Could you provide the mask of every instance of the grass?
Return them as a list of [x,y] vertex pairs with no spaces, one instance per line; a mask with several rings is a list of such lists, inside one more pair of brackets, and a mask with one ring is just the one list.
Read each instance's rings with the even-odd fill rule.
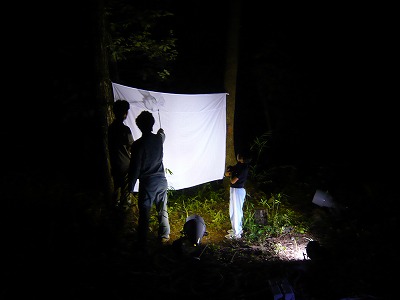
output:
[[[229,191],[224,186],[222,182],[210,182],[192,188],[181,190],[170,190],[168,194],[168,208],[171,230],[171,239],[179,238],[187,217],[196,214],[201,216],[204,220],[206,224],[206,229],[209,235],[218,239],[225,237],[227,229],[231,229],[231,225],[229,217]],[[278,237],[288,232],[306,233],[309,227],[307,223],[307,218],[301,213],[292,208],[287,196],[281,193],[272,194],[268,197],[262,192],[254,192],[250,187],[247,191],[246,201],[243,208],[244,212],[243,225],[244,232],[243,239],[253,243],[259,243],[264,241],[270,237]],[[157,217],[154,206],[152,210],[150,224],[150,232],[157,232],[158,224]],[[137,216],[137,199],[132,196],[132,205],[133,215]],[[264,214],[261,219],[256,215],[261,212]],[[135,217],[132,225],[138,221]]]
[[[57,232],[66,233],[69,239],[74,240],[80,238],[89,242],[91,238],[104,232],[109,233],[111,240],[118,226],[105,207],[106,202],[101,192],[85,186],[75,186],[69,183],[61,174],[56,176],[48,173],[46,177],[39,170],[20,176],[3,177],[2,198],[6,200],[11,212],[10,216],[17,215],[18,227],[35,237],[40,234],[47,235],[40,238],[45,239],[49,237],[63,240],[64,236],[57,236]],[[310,202],[310,193],[301,189],[305,185],[297,184],[284,185],[281,180],[278,187],[274,185],[276,181],[274,177],[276,173],[286,178],[291,178],[294,169],[287,166],[265,170],[261,161],[269,139],[270,135],[266,134],[253,141],[252,150],[256,155],[256,159],[253,163],[246,187],[247,194],[244,206],[243,239],[252,243],[261,243],[271,237],[278,237],[289,231],[293,232],[306,233],[309,227],[307,216],[299,208],[304,201]],[[204,219],[209,240],[213,241],[223,239],[227,230],[231,229],[229,214],[229,186],[221,180],[185,189],[168,191],[168,208],[171,230],[171,240],[181,238],[181,232],[188,217],[195,214],[199,215]],[[129,209],[129,218],[124,228],[131,232],[136,231],[138,219],[137,199],[131,194],[131,205]],[[158,226],[157,215],[153,206],[150,221],[150,232],[156,233]],[[259,219],[259,212],[263,213],[263,219]]]

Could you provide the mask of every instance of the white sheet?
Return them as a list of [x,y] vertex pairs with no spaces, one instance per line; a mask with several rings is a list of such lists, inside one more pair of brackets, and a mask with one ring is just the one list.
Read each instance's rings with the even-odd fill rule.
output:
[[[221,179],[224,177],[226,146],[226,93],[202,94],[176,94],[148,91],[112,83],[115,102],[117,99],[127,100],[131,105],[125,124],[130,127],[135,140],[141,136],[141,132],[134,123],[136,118],[144,109],[152,112],[155,119],[155,124],[153,128],[154,134],[160,127],[160,121],[166,135],[164,146],[164,165],[169,186],[172,189],[178,190]],[[135,187],[136,192],[138,187],[138,182]],[[168,170],[172,172],[170,175]]]

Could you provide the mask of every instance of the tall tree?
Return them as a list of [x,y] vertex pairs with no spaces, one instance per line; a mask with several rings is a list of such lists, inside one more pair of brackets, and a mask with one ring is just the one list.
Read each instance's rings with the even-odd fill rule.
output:
[[150,86],[154,88],[155,83],[166,82],[170,79],[170,69],[178,54],[176,50],[174,32],[170,28],[170,23],[174,16],[174,14],[168,11],[168,4],[155,0],[149,0],[144,3],[134,2],[127,0],[108,0],[108,4],[106,8],[106,16],[109,23],[108,32],[110,36],[108,47],[109,52],[110,74],[112,81],[128,85],[139,85],[143,88]]
[[[112,185],[109,168],[108,151],[106,143],[107,134],[106,129],[112,120],[111,105],[113,101],[111,84],[109,70],[109,63],[119,57],[127,57],[122,53],[129,54],[140,52],[140,55],[146,55],[146,48],[148,57],[165,57],[165,61],[170,61],[174,59],[177,54],[174,48],[174,40],[170,38],[167,42],[163,38],[164,47],[157,47],[157,44],[152,42],[147,34],[136,34],[125,39],[121,36],[121,31],[114,31],[118,28],[125,28],[124,25],[112,23],[112,20],[119,20],[105,14],[105,12],[117,14],[117,10],[109,10],[105,8],[104,0],[98,3],[98,30],[97,53],[98,57],[97,61],[98,83],[99,81],[97,97],[100,109],[99,111],[103,141],[104,154],[107,170],[103,173],[106,174],[105,183],[107,195],[112,188]],[[236,163],[235,155],[234,134],[234,123],[236,92],[237,71],[238,67],[240,15],[240,0],[236,0],[229,4],[229,25],[226,43],[226,63],[224,79],[225,91],[229,94],[227,98],[227,131],[226,154],[226,165],[232,165]],[[163,53],[156,53],[150,49],[163,49]],[[107,39],[108,33],[111,33],[112,40]],[[160,13],[155,16],[161,17],[166,15]],[[138,74],[142,73],[136,69],[135,70]],[[108,4],[112,3],[116,0],[111,0]],[[142,19],[140,24],[146,23]],[[107,20],[111,20],[108,25]],[[146,30],[150,27],[145,26]],[[137,47],[143,47],[141,50]],[[153,47],[149,47],[150,43]]]
[[106,27],[105,8],[103,0],[99,0],[96,13],[97,27],[96,33],[97,33],[95,44],[96,50],[96,73],[98,76],[97,80],[98,84],[96,94],[98,105],[98,114],[101,131],[100,133],[101,139],[101,163],[104,163],[102,168],[104,176],[104,192],[106,196],[106,201],[110,204],[113,188],[113,184],[111,174],[110,163],[108,149],[108,138],[107,129],[112,120],[112,102],[113,104],[112,88],[109,74],[109,70],[107,46],[109,42],[107,38],[108,36]]
[[[96,12],[96,38],[94,43],[96,52],[96,57],[95,61],[97,78],[97,88],[96,95],[98,107],[98,118],[100,126],[101,152],[101,159],[104,192],[110,204],[113,188],[113,184],[111,174],[108,147],[108,136],[107,129],[113,119],[112,108],[113,101],[112,84],[110,77],[110,63],[115,67],[118,62],[125,61],[135,65],[136,78],[141,78],[145,81],[147,80],[162,81],[167,79],[169,75],[168,68],[170,62],[175,60],[177,53],[175,49],[175,39],[172,31],[168,31],[166,26],[160,26],[161,19],[173,15],[163,10],[150,8],[152,3],[147,3],[145,7],[136,7],[128,1],[122,0],[98,0],[94,5]],[[114,79],[120,75],[114,72]]]
[[237,71],[238,67],[239,45],[240,14],[241,9],[240,0],[233,0],[230,6],[229,25],[227,33],[226,61],[225,72],[225,89],[228,94],[227,99],[227,112],[226,116],[227,120],[226,153],[226,165],[233,165],[236,163],[234,141],[234,119],[235,111],[236,93]]

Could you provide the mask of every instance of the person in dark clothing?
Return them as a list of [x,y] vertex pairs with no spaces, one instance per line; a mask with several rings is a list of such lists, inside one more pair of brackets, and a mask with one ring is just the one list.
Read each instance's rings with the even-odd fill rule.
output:
[[230,197],[229,212],[232,228],[225,237],[231,239],[240,239],[243,232],[242,224],[243,220],[243,206],[245,201],[246,193],[245,187],[245,183],[247,179],[249,171],[249,164],[251,160],[250,156],[246,153],[237,153],[237,164],[233,166],[228,166],[224,176],[230,177]]
[[112,177],[114,185],[113,206],[125,209],[129,202],[130,192],[128,188],[128,173],[131,156],[131,146],[134,141],[131,130],[124,122],[126,120],[130,105],[126,100],[118,100],[114,102],[113,110],[115,118],[108,128],[108,144]]
[[148,111],[142,111],[136,119],[136,123],[138,127],[142,132],[142,136],[134,142],[131,147],[131,160],[129,172],[130,190],[133,194],[136,181],[139,180],[138,193],[138,206],[139,210],[138,231],[138,239],[139,243],[145,246],[147,242],[149,227],[150,213],[153,203],[156,207],[157,215],[159,224],[158,233],[158,237],[160,241],[165,242],[169,240],[170,228],[167,206],[167,190],[168,186],[163,163],[163,144],[165,140],[165,135],[164,131],[161,127],[156,134],[152,133],[153,126],[155,122],[153,115]]

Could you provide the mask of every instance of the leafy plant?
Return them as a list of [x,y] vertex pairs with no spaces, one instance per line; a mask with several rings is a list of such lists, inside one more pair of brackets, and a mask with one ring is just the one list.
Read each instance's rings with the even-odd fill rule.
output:
[[[244,205],[244,210],[243,227],[244,231],[243,238],[249,242],[258,243],[264,243],[269,238],[274,237],[278,237],[289,232],[306,233],[309,228],[307,219],[300,213],[294,210],[287,195],[282,192],[272,193],[268,196],[262,192],[255,193],[251,195],[248,191]],[[194,214],[200,215],[204,220],[206,224],[208,232],[223,234],[226,230],[231,228],[229,213],[229,205],[228,194],[221,182],[206,183],[192,188],[180,190],[168,189],[168,210],[171,221],[171,231],[178,235],[186,221],[186,218]],[[255,213],[260,210],[265,211],[266,222],[262,223],[256,219]],[[256,140],[254,144],[261,148],[265,147],[266,142],[265,139],[270,135],[266,134],[261,138]],[[152,213],[150,223],[153,231],[157,230],[158,224],[156,214]],[[256,175],[252,180],[259,178]]]
[[[284,203],[286,199],[285,195],[279,193],[275,194],[271,194],[270,198],[263,198],[259,199],[254,203],[249,201],[245,201],[244,220],[245,237],[250,241],[253,242],[263,243],[268,237],[278,237],[288,232],[306,233],[309,227],[308,226],[302,215],[287,207]],[[256,208],[259,210],[265,210],[267,213],[267,224],[261,224],[256,221],[255,214]]]
[[178,53],[176,49],[176,39],[173,31],[170,27],[170,19],[174,16],[171,12],[167,11],[167,7],[150,9],[141,7],[139,3],[135,3],[124,0],[114,0],[109,2],[106,11],[110,35],[108,47],[111,59],[114,64],[126,62],[141,71],[136,74],[144,81],[148,80],[165,81],[170,75],[171,62],[176,60]]

